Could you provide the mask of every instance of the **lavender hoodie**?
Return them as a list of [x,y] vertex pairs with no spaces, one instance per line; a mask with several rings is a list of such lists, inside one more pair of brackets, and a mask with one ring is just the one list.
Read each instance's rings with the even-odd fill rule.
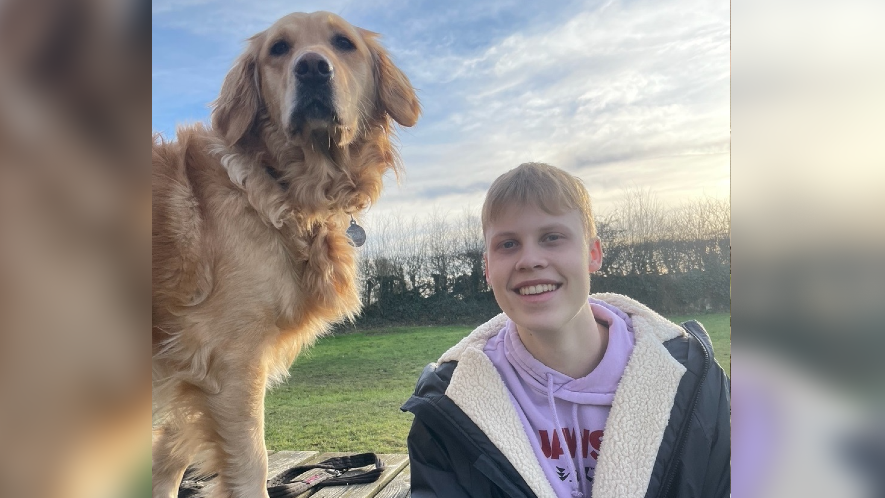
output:
[[609,326],[609,343],[600,364],[586,377],[575,379],[551,369],[533,357],[526,349],[520,340],[514,323],[508,319],[502,329],[485,344],[484,351],[502,378],[534,452],[549,482],[559,497],[590,497],[594,473],[607,419],[617,387],[634,346],[635,339],[630,318],[615,307],[589,297],[588,301],[595,317]]

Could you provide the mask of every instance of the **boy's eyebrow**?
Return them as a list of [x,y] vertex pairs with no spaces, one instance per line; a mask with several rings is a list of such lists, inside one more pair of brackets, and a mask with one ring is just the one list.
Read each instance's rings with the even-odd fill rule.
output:
[[[561,223],[550,223],[552,224],[543,225],[532,230],[538,232],[561,231],[570,232],[568,225]],[[513,231],[508,231],[496,232],[493,230],[490,231],[490,238],[511,237],[519,234]]]
[[536,230],[543,232],[551,231],[555,230],[564,231],[570,231],[569,226],[564,223],[553,223],[541,226]]
[[510,237],[516,235],[516,233],[511,231],[500,232],[496,232],[492,229],[489,234],[490,238],[505,237]]

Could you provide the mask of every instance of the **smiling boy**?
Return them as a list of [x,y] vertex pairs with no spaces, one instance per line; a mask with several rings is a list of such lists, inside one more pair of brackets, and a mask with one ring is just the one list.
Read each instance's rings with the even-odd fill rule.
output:
[[526,163],[498,178],[491,186],[482,209],[485,275],[503,312],[474,331],[423,371],[414,394],[402,408],[416,415],[408,439],[413,497],[718,497],[730,494],[729,383],[713,356],[709,338],[696,321],[679,327],[632,299],[614,294],[590,294],[590,274],[601,268],[603,253],[596,232],[589,197],[581,181],[560,169],[541,163]]

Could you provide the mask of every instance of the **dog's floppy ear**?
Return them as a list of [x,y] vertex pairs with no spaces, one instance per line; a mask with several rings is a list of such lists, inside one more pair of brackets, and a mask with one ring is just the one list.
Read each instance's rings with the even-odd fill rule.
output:
[[359,29],[373,56],[375,67],[375,76],[377,89],[380,101],[387,113],[397,122],[403,126],[410,127],[416,123],[421,113],[421,107],[415,92],[407,76],[393,64],[385,50],[376,39],[380,35],[370,31]]
[[260,101],[259,78],[257,66],[259,41],[257,36],[250,39],[250,43],[246,52],[239,57],[232,68],[225,77],[219,96],[212,105],[213,109],[211,117],[212,126],[224,136],[226,143],[230,146],[234,145],[250,132],[254,124],[261,105]]

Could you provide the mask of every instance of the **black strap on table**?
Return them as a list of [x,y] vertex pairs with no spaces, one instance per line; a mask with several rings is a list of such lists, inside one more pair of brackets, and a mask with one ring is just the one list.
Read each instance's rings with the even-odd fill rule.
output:
[[[328,486],[370,483],[377,481],[384,469],[383,463],[373,452],[354,455],[330,458],[317,464],[292,467],[268,481],[268,491],[270,498],[287,498],[296,496],[314,487],[318,488]],[[369,470],[355,470],[370,465],[375,467]]]
[[[373,452],[331,458],[315,464],[292,467],[266,482],[270,498],[292,498],[310,489],[336,485],[361,484],[375,482],[381,475],[384,469],[384,464]],[[205,487],[215,475],[202,477],[196,475],[189,470],[182,481],[179,491],[178,498],[190,498],[198,496],[201,489]],[[360,470],[359,467],[374,466],[369,470]]]

